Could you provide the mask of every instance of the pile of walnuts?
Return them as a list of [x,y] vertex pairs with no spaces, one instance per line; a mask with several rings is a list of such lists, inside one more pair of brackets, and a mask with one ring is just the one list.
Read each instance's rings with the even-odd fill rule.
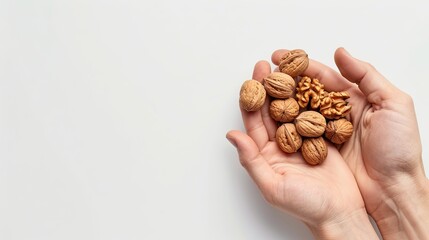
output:
[[309,65],[309,61],[308,56],[304,50],[296,49],[285,54],[281,59],[279,66],[280,72],[274,72],[270,74],[263,79],[263,84],[255,80],[248,80],[243,83],[240,92],[240,104],[241,108],[247,111],[257,111],[264,105],[267,93],[271,98],[269,110],[271,118],[277,122],[279,127],[276,132],[276,141],[280,149],[287,153],[293,153],[301,150],[302,155],[306,162],[311,165],[316,165],[321,163],[326,159],[328,152],[327,146],[323,136],[335,144],[341,144],[347,141],[351,136],[353,132],[353,124],[345,118],[351,111],[351,107],[346,100],[351,96],[346,92],[329,92],[324,89],[324,85],[317,79],[302,75]]

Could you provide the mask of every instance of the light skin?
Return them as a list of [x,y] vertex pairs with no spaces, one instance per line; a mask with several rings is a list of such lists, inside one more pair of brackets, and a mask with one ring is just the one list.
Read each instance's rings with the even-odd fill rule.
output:
[[[348,91],[352,97],[348,100],[353,107],[349,117],[355,128],[352,138],[338,150],[329,145],[327,160],[321,165],[313,167],[306,164],[299,153],[285,154],[277,146],[274,140],[276,125],[268,113],[268,100],[260,111],[248,112],[241,110],[244,124],[247,134],[237,131],[228,132],[227,137],[237,149],[240,161],[259,188],[267,201],[273,205],[299,218],[310,228],[316,239],[378,239],[368,219],[367,212],[375,219],[384,239],[429,239],[429,231],[425,230],[429,224],[429,185],[423,169],[421,154],[421,146],[413,104],[410,97],[395,87],[382,76],[370,65],[352,57],[342,47],[335,52],[335,60],[340,73],[312,59],[304,75],[319,79],[328,91]],[[260,81],[271,72],[269,62],[261,61],[255,65],[253,78]],[[274,64],[278,65],[280,58],[288,50],[278,50],[273,53],[272,60]]]

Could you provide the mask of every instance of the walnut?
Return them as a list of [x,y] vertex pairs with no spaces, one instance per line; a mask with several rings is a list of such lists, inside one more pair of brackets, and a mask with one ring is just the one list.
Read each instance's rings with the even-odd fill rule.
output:
[[278,72],[274,72],[267,76],[264,80],[264,86],[266,90],[269,95],[275,98],[283,99],[291,97],[293,95],[295,88],[296,85],[294,79],[290,76],[284,73]]
[[256,111],[260,109],[263,105],[265,101],[266,96],[266,92],[262,84],[259,82],[255,80],[248,80],[243,83],[243,84],[240,91],[240,96],[239,100],[241,108],[247,111]]
[[325,130],[326,125],[326,121],[324,116],[319,113],[315,111],[306,111],[299,114],[299,115],[295,120],[295,124],[297,131],[301,136],[308,137],[317,137],[322,136]]
[[341,144],[345,142],[352,136],[353,132],[353,126],[351,122],[344,118],[340,118],[342,119],[335,120],[328,122],[325,133],[325,137],[335,144]]
[[322,136],[317,138],[308,138],[304,140],[302,144],[301,151],[303,157],[306,162],[311,165],[317,165],[322,163],[326,158],[328,153],[328,149],[325,141]]
[[269,112],[270,112],[270,116],[275,120],[281,122],[291,122],[296,118],[299,113],[299,106],[295,99],[291,98],[289,98],[285,100],[280,99],[274,100],[271,102]]
[[307,107],[307,106],[310,101],[310,107],[313,109],[317,109],[320,105],[322,98],[327,94],[324,89],[324,85],[320,83],[318,79],[311,79],[310,77],[304,76],[300,81],[298,84],[297,89],[296,97],[301,108],[303,108]]
[[338,119],[346,116],[351,110],[351,106],[349,106],[345,99],[347,99],[351,96],[346,92],[331,92],[324,96],[323,98],[320,105],[320,111],[322,115],[329,119]]
[[276,132],[276,140],[278,145],[284,152],[289,153],[297,152],[299,148],[300,148],[302,144],[302,140],[301,136],[297,133],[295,126],[293,123],[285,123],[278,128]]
[[309,59],[307,53],[303,50],[299,49],[295,49],[290,51],[284,55],[281,59],[279,66],[280,71],[289,75],[292,77],[295,77],[301,75],[307,68],[309,64]]

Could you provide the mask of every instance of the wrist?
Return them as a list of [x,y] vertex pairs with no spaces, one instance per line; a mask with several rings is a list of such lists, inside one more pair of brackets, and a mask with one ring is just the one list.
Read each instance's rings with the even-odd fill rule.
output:
[[429,239],[429,229],[426,228],[429,226],[429,182],[427,178],[423,176],[409,181],[402,181],[405,184],[393,186],[379,205],[371,214],[375,221],[384,239]]
[[368,216],[365,209],[360,209],[348,215],[340,217],[321,223],[311,224],[313,225],[307,224],[307,225],[313,234],[315,238],[320,240],[327,239],[333,240],[338,239],[379,239],[375,231],[371,224]]

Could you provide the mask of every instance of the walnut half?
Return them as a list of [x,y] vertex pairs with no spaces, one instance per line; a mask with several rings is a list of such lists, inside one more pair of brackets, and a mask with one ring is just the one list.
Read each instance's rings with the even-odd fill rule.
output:
[[320,111],[322,115],[329,119],[337,119],[345,117],[351,110],[351,107],[345,100],[349,98],[351,96],[346,92],[331,92],[324,96],[323,98],[320,105]]
[[306,108],[309,103],[312,109],[316,109],[320,106],[322,99],[326,94],[325,90],[324,89],[324,85],[320,83],[318,79],[311,79],[310,77],[304,76],[300,81],[298,84],[297,89],[296,97],[299,104],[301,108]]

